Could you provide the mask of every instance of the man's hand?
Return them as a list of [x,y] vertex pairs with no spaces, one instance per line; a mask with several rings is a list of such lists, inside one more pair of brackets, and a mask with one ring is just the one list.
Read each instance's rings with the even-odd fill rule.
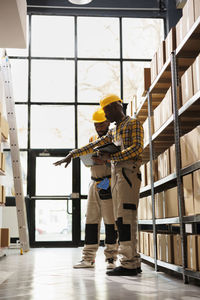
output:
[[100,159],[104,161],[110,160],[111,156],[109,153],[104,153],[100,151],[98,151],[97,154]]
[[65,165],[65,169],[70,163],[72,158],[72,155],[69,153],[64,159],[57,161],[53,164],[56,166],[61,165],[61,164],[66,163]]

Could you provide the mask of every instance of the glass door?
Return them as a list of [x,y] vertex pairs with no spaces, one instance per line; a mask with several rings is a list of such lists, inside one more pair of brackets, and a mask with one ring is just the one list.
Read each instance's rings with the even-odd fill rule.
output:
[[52,164],[56,161],[61,159],[66,156],[67,152],[58,150],[31,150],[30,158],[32,163],[31,178],[32,186],[30,198],[32,220],[30,236],[32,246],[78,246],[80,241],[80,202],[79,189],[80,185],[78,180],[79,176],[79,160],[75,160],[65,169],[64,165],[56,167]]

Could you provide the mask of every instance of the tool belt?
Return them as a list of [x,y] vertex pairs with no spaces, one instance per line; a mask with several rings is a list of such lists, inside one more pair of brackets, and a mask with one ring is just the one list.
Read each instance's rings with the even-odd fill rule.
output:
[[112,197],[110,183],[109,184],[107,188],[106,189],[104,188],[99,188],[98,185],[99,184],[106,179],[110,179],[111,177],[111,175],[107,175],[109,176],[100,177],[102,178],[97,178],[91,177],[91,179],[95,181],[96,183],[97,181],[97,189],[99,196],[101,200],[111,199]]

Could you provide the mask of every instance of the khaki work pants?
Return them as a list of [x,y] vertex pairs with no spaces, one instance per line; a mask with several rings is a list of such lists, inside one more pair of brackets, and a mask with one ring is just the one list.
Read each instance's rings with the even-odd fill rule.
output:
[[118,229],[119,241],[119,247],[118,252],[120,256],[120,262],[122,267],[129,269],[134,269],[140,267],[141,262],[140,260],[140,256],[137,252],[137,212],[139,197],[139,193],[141,182],[141,174],[139,169],[141,164],[142,163],[129,160],[125,161],[116,163],[112,163],[111,172],[111,187],[113,202],[115,219],[117,224]]
[[[117,237],[117,233],[114,216],[112,197],[104,200],[100,199],[97,186],[98,182],[93,180],[92,180],[90,184],[89,189],[87,209],[86,217],[85,240],[85,244],[83,250],[83,259],[89,261],[95,261],[96,253],[98,249],[100,240],[100,230],[102,217],[105,225],[105,248],[104,252],[106,259],[113,258],[115,261],[117,258],[118,248]],[[111,168],[105,165],[98,165],[91,167],[91,174],[93,178],[102,178],[106,176],[109,176],[111,172]]]

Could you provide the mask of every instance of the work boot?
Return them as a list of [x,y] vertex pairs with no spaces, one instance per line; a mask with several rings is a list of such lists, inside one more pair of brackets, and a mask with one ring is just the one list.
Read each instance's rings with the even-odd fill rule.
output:
[[81,261],[75,265],[72,267],[76,269],[83,268],[94,268],[95,266],[95,261],[89,261],[83,260]]
[[141,267],[137,267],[137,271],[139,273],[137,274],[142,273],[142,271]]
[[137,269],[128,269],[122,267],[122,266],[118,266],[120,267],[117,267],[114,269],[110,271],[108,271],[105,273],[109,276],[137,276],[138,272],[137,273]]
[[113,258],[109,258],[105,261],[107,261],[107,269],[112,269],[116,268],[116,266],[115,262]]

